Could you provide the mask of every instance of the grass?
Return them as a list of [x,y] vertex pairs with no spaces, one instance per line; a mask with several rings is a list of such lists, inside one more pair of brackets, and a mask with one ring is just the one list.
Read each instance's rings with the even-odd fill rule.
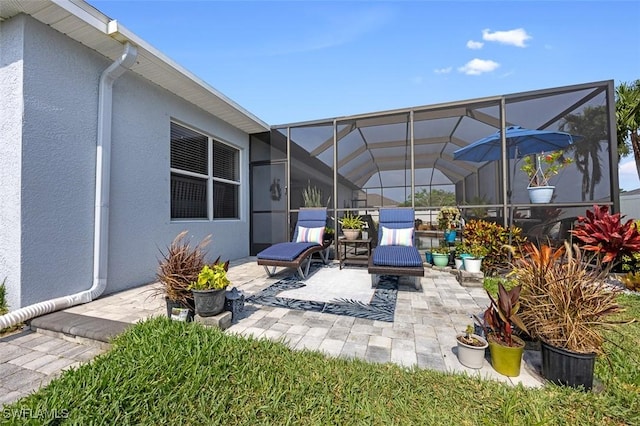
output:
[[[5,413],[25,409],[32,413],[51,413],[53,409],[68,415],[67,422],[75,424],[312,424],[370,424],[374,425],[449,424],[471,425],[494,424],[534,425],[539,424],[640,424],[640,351],[637,346],[640,336],[640,326],[637,322],[607,333],[609,357],[597,361],[596,373],[604,390],[588,393],[552,385],[539,389],[513,387],[496,382],[426,370],[406,369],[390,364],[370,364],[363,361],[328,358],[316,352],[290,350],[285,345],[271,341],[240,338],[192,323],[173,322],[163,318],[155,318],[135,326],[115,340],[112,350],[75,370],[70,370],[36,393],[5,408]],[[623,296],[620,300],[627,309],[626,314],[640,317],[640,296]],[[25,419],[7,419],[16,424],[25,424]]]

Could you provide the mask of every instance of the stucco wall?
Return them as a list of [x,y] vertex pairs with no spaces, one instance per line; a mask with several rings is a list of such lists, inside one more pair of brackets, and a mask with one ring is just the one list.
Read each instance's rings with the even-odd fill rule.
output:
[[0,185],[0,282],[6,279],[7,299],[10,310],[20,306],[20,210],[22,114],[23,107],[22,98],[22,44],[24,19],[19,19],[0,23]]
[[[234,259],[247,256],[249,251],[248,200],[248,135],[226,124],[128,71],[115,82],[113,90],[113,128],[108,276],[106,294],[154,281],[160,247],[165,248],[180,230],[188,229],[196,241],[211,233],[215,238],[210,248],[211,258]],[[100,74],[111,63],[106,58],[28,17],[25,21],[24,53],[24,125],[22,155],[22,283],[21,306],[87,289],[92,285],[93,256],[95,161],[97,118],[97,97]],[[199,221],[172,223],[170,219],[170,174],[169,169],[170,121],[172,117],[242,149],[242,167],[241,220],[217,222]]]

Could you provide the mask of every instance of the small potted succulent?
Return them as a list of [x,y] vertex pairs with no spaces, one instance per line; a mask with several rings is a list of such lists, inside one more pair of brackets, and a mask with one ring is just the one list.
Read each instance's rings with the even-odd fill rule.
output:
[[229,261],[220,264],[219,257],[212,265],[204,265],[198,276],[197,280],[191,283],[190,288],[193,294],[196,314],[202,317],[207,317],[217,315],[224,309],[226,289],[230,282],[227,276]]
[[483,366],[485,355],[485,351],[488,346],[487,341],[482,337],[474,333],[474,327],[469,324],[466,328],[465,333],[457,335],[458,353],[458,358],[461,363],[462,364],[470,368],[478,369]]
[[342,219],[338,220],[342,227],[342,231],[346,239],[350,240],[354,240],[358,238],[362,229],[363,229],[365,223],[359,215],[354,215],[348,211]]

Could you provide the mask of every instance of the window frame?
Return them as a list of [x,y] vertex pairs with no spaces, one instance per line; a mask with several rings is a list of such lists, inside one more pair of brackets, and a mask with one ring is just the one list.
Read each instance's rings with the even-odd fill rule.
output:
[[[242,220],[242,190],[243,186],[242,167],[241,167],[244,150],[236,145],[180,122],[172,120],[170,124],[169,149],[169,180],[171,188],[172,173],[179,176],[191,177],[201,179],[206,179],[207,198],[206,203],[207,217],[180,218],[172,217],[171,214],[173,200],[170,187],[169,191],[170,204],[169,213],[171,222],[198,221],[238,221]],[[171,167],[172,127],[175,125],[182,127],[207,138],[207,150],[206,154],[207,168],[207,175],[178,168]],[[237,186],[237,198],[236,203],[237,217],[214,217],[214,182],[218,182]],[[215,143],[221,144],[234,150],[237,154],[237,172],[238,180],[236,181],[224,178],[214,177],[214,161],[213,156]]]

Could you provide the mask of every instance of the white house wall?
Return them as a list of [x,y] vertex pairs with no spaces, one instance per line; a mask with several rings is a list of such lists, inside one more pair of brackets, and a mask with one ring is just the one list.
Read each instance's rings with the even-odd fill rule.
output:
[[[212,233],[214,242],[209,246],[210,258],[236,259],[249,254],[248,197],[248,135],[128,71],[114,83],[113,108],[111,182],[107,294],[154,281],[160,249],[164,249],[180,231],[187,229],[195,242]],[[18,277],[19,285],[8,279],[11,309],[87,289],[92,285],[97,111],[99,77],[112,61],[28,17],[20,17],[2,24],[2,43],[4,52],[5,28],[14,25],[21,27],[24,49],[24,116],[22,135],[22,172],[12,176],[9,185],[2,184],[3,195],[20,187],[19,197],[14,194],[9,208],[3,207],[3,219],[21,205],[22,211],[12,220],[20,222],[20,230],[1,228],[0,242],[8,242],[0,250],[8,251],[17,247],[22,259],[2,255],[1,260],[13,277]],[[170,222],[170,124],[172,118],[241,149],[241,220]],[[19,139],[19,120],[14,120],[13,139]],[[19,141],[18,148],[12,147],[12,157],[19,155]],[[17,168],[15,158],[8,170]],[[20,73],[19,66],[10,73]],[[10,162],[3,157],[0,164]],[[22,232],[17,242],[16,232]]]
[[22,61],[23,51],[22,36],[24,19],[0,23],[0,177],[0,283],[5,279],[8,290],[7,299],[10,308],[20,307],[20,284],[21,270],[20,266],[21,230],[20,204],[21,200],[21,155],[23,91]]

